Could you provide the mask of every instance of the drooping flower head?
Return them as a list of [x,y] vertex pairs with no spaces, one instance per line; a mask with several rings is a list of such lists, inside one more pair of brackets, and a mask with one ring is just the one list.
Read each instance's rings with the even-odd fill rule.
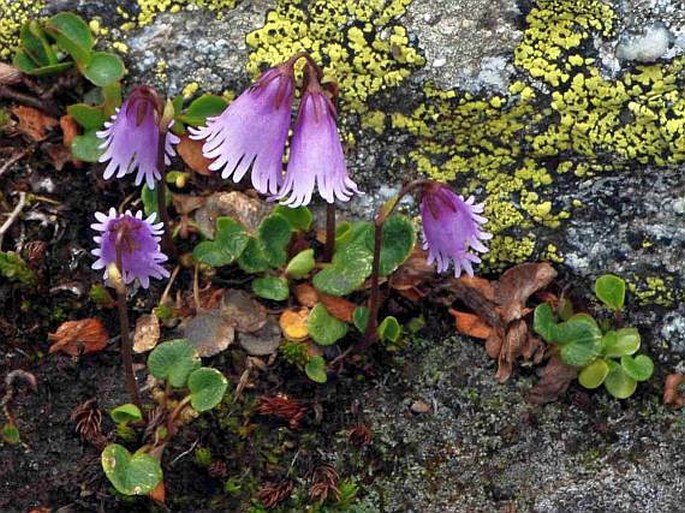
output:
[[[160,134],[159,121],[163,112],[163,103],[155,90],[147,86],[136,87],[108,122],[105,122],[105,129],[96,133],[97,137],[105,140],[100,147],[106,150],[99,159],[100,163],[109,161],[104,173],[104,179],[109,179],[116,174],[117,179],[136,171],[135,185],[140,185],[144,179],[149,189],[154,189],[156,180],[161,180],[161,173],[157,166],[158,148]],[[170,157],[175,155],[173,145],[179,143],[179,137],[167,131],[165,142],[165,165],[170,165]]]
[[437,262],[437,270],[441,273],[448,269],[450,262],[454,264],[456,278],[461,275],[463,269],[469,276],[473,276],[472,264],[482,261],[473,251],[484,253],[489,249],[480,241],[491,239],[492,235],[481,230],[481,225],[488,221],[480,215],[484,209],[483,204],[475,204],[472,196],[465,200],[445,186],[434,182],[430,182],[423,187],[421,205],[422,227],[424,243],[423,248],[429,251],[428,263]]
[[248,89],[232,102],[219,116],[207,118],[207,126],[197,129],[190,128],[192,139],[205,140],[202,150],[204,157],[215,160],[209,165],[210,170],[220,170],[223,178],[232,177],[234,182],[238,183],[252,166],[251,180],[253,187],[262,194],[276,194],[282,182],[282,161],[291,118],[291,110],[294,92],[294,74],[293,67],[295,60],[290,61],[268,70]]
[[115,209],[111,208],[108,214],[95,212],[96,223],[91,224],[91,228],[102,233],[93,238],[99,246],[90,252],[99,259],[92,265],[92,269],[105,269],[104,280],[108,279],[108,265],[113,264],[117,265],[117,247],[121,253],[121,272],[124,283],[128,284],[138,278],[143,288],[148,288],[150,276],[158,279],[168,277],[169,273],[161,264],[167,260],[167,256],[161,252],[159,243],[163,228],[163,223],[154,224],[155,214],[143,220],[143,214],[139,210],[134,216],[129,210],[119,216]]
[[332,204],[336,198],[342,201],[347,201],[355,194],[361,194],[355,183],[349,178],[342,147],[336,124],[336,110],[330,98],[319,82],[314,69],[308,62],[305,68],[305,85],[291,142],[290,153],[283,185],[275,199],[281,199],[290,196],[283,204],[293,207],[309,204],[316,185],[322,198]]

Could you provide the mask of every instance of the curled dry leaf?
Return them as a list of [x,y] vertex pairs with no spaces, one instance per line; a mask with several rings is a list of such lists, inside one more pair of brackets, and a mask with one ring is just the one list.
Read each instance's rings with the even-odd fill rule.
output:
[[157,316],[154,312],[142,315],[137,319],[133,341],[133,350],[137,353],[143,353],[152,350],[157,344],[160,337],[160,331],[159,320]]
[[71,148],[71,144],[73,140],[80,133],[78,125],[72,116],[68,115],[64,115],[60,117],[59,124],[63,134],[63,144],[65,148]]
[[18,129],[32,140],[37,141],[42,141],[46,139],[47,135],[46,131],[56,127],[59,123],[56,119],[35,108],[21,105],[12,108],[11,112],[18,118],[19,122]]
[[472,337],[485,340],[489,338],[493,329],[482,321],[478,315],[470,313],[457,311],[457,310],[450,308],[449,313],[455,317],[457,331]]
[[202,151],[203,142],[190,139],[187,135],[180,136],[180,141],[176,148],[179,155],[189,168],[198,173],[207,176],[214,174],[215,173],[209,170],[209,165],[212,161],[204,157]]
[[285,338],[291,341],[299,342],[309,338],[309,333],[306,321],[310,312],[306,307],[298,309],[293,309],[285,310],[281,315],[279,319],[279,324]]
[[578,370],[564,363],[559,356],[553,355],[548,361],[543,373],[542,377],[537,383],[529,392],[526,399],[529,403],[536,405],[542,405],[556,400],[565,393],[569,385],[577,376]]
[[269,355],[275,353],[281,343],[282,335],[278,321],[272,316],[268,316],[266,323],[261,329],[253,333],[241,333],[237,339],[242,348],[251,356],[260,356]]
[[232,323],[227,320],[217,309],[205,312],[201,312],[186,322],[184,330],[185,338],[195,347],[198,352],[199,356],[204,357],[212,356],[226,349],[235,340],[235,329]]
[[358,306],[350,301],[340,297],[331,296],[320,293],[318,295],[321,303],[325,306],[327,311],[334,317],[344,322],[352,323],[354,311]]
[[172,194],[172,201],[175,209],[179,214],[184,215],[188,214],[202,207],[206,202],[208,198],[201,196],[195,196],[184,194]]
[[93,318],[74,321],[68,321],[62,324],[55,333],[48,334],[48,339],[53,342],[49,349],[50,353],[61,351],[72,356],[96,352],[100,351],[106,347],[109,337],[105,328],[100,320]]
[[502,319],[506,323],[522,318],[527,312],[524,304],[532,294],[548,286],[558,274],[548,263],[525,263],[511,268],[504,273],[496,285],[496,296],[495,300],[500,306]]
[[664,404],[677,408],[685,406],[685,391],[680,389],[681,385],[685,382],[685,374],[674,373],[667,376],[665,381],[665,385],[663,399]]
[[238,332],[248,333],[260,330],[267,323],[267,312],[265,307],[253,299],[251,295],[245,291],[234,289],[229,289],[224,292],[222,297],[220,309],[221,313],[229,323],[233,325]]
[[301,305],[309,308],[313,308],[319,299],[318,294],[316,290],[311,284],[305,283],[300,283],[295,288],[295,296],[297,300]]
[[195,214],[195,220],[200,231],[209,238],[213,239],[216,227],[216,219],[221,216],[230,216],[244,226],[249,233],[255,234],[263,218],[267,216],[271,208],[264,201],[236,191],[216,193],[210,196],[203,207],[199,208]]
[[396,290],[402,295],[412,301],[420,301],[425,297],[426,293],[422,290],[421,286],[429,282],[435,278],[435,266],[427,264],[427,259],[428,253],[416,245],[409,257],[389,278],[389,286]]

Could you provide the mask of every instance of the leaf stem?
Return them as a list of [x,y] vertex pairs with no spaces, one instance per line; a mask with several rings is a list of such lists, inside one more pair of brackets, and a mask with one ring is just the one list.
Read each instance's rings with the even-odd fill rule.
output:
[[171,235],[169,215],[166,205],[166,184],[165,177],[166,173],[165,156],[165,149],[168,126],[164,125],[165,121],[163,118],[159,125],[159,135],[157,157],[157,168],[160,173],[161,177],[156,185],[157,207],[160,219],[163,224],[162,246],[169,259],[174,261],[178,259],[178,254]]
[[334,203],[327,203],[326,208],[326,237],[323,256],[323,262],[331,262],[335,249],[336,214],[335,205]]

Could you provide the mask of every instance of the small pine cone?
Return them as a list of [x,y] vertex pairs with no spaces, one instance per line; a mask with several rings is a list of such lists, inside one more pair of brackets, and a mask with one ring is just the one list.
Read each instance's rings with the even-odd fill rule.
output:
[[83,440],[97,445],[102,442],[104,436],[101,431],[102,414],[97,405],[97,398],[92,398],[77,406],[73,410],[70,417],[76,425],[75,429],[79,434]]
[[208,468],[208,473],[210,477],[218,479],[225,479],[228,474],[228,470],[225,461],[221,460],[216,460],[209,464]]

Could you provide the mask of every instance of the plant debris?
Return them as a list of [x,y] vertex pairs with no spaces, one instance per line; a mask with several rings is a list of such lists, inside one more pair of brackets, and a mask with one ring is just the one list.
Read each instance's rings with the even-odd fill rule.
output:
[[529,403],[536,405],[542,405],[556,400],[564,394],[573,380],[577,377],[578,371],[579,370],[564,363],[559,356],[555,355],[550,358],[543,371],[542,377],[529,392],[526,399]]
[[229,347],[235,338],[235,329],[233,323],[226,318],[219,310],[211,310],[206,312],[201,312],[187,321],[184,329],[185,337],[196,349],[201,357],[206,357],[215,355]]
[[137,353],[143,353],[151,350],[158,344],[160,337],[160,330],[159,319],[153,310],[150,314],[143,314],[138,317],[136,324],[133,340],[133,351]]
[[58,120],[53,117],[46,114],[42,111],[33,107],[20,105],[12,108],[11,112],[19,119],[18,130],[34,141],[44,141],[48,136],[48,131],[59,125]]
[[665,381],[663,397],[663,403],[674,408],[680,408],[685,406],[685,393],[680,387],[685,383],[685,374],[674,373],[667,376]]
[[101,351],[106,347],[109,337],[105,328],[100,320],[93,318],[90,318],[81,320],[64,322],[55,333],[48,333],[49,340],[53,342],[49,349],[50,353],[61,351],[73,357]]
[[250,333],[249,332],[241,333],[238,337],[238,341],[241,347],[251,356],[261,356],[270,355],[276,352],[282,341],[282,333],[278,322],[274,316],[268,316],[267,320],[264,326],[256,332]]
[[253,298],[253,296],[244,290],[233,289],[229,289],[224,292],[221,302],[220,310],[222,315],[233,325],[238,332],[247,333],[252,333],[261,329],[267,323],[267,313],[266,308]]

